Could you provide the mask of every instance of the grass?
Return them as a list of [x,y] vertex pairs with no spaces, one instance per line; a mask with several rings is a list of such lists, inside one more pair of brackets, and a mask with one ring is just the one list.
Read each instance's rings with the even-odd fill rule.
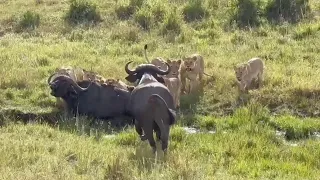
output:
[[[320,131],[319,119],[320,113],[320,68],[318,43],[320,38],[319,17],[320,3],[315,0],[310,0],[311,11],[314,15],[292,24],[285,22],[278,24],[269,23],[267,18],[260,17],[257,26],[241,29],[229,22],[237,11],[224,0],[184,1],[167,2],[146,0],[114,1],[89,1],[95,6],[87,6],[99,21],[95,26],[88,26],[84,23],[91,20],[77,20],[77,27],[64,22],[66,15],[70,10],[70,0],[32,1],[1,1],[0,22],[0,99],[1,110],[0,127],[1,156],[1,179],[23,178],[36,179],[118,179],[262,179],[316,179],[319,168],[319,141],[313,138],[312,133]],[[215,78],[205,77],[202,93],[182,97],[178,123],[173,129],[171,135],[169,157],[165,163],[161,158],[157,164],[149,153],[149,144],[140,142],[132,127],[119,132],[115,138],[101,139],[90,136],[80,136],[75,133],[74,126],[70,128],[15,124],[17,111],[10,111],[8,117],[5,109],[16,109],[27,113],[50,113],[54,110],[55,99],[50,95],[46,80],[56,67],[63,65],[79,66],[86,69],[91,69],[108,78],[119,78],[125,82],[124,63],[134,59],[135,65],[145,62],[143,51],[144,44],[148,44],[149,57],[177,58],[197,52],[204,56],[206,72]],[[262,89],[250,92],[245,103],[240,102],[236,85],[233,64],[244,62],[255,56],[261,57],[266,65],[265,81]],[[194,126],[204,131],[215,130],[216,134],[202,133],[188,135],[184,131],[181,126]],[[26,24],[36,28],[15,32],[26,12],[33,12]],[[285,131],[284,138],[276,136],[276,130]],[[203,14],[194,13],[197,8],[203,10]],[[19,115],[19,117],[34,117],[34,115]],[[298,146],[289,146],[297,141]],[[248,18],[243,11],[241,17]]]

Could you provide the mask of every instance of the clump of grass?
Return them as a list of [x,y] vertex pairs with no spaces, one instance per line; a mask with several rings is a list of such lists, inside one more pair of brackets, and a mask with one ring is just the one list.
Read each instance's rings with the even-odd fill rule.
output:
[[174,33],[175,34],[180,34],[181,30],[181,17],[180,19],[179,15],[176,10],[172,10],[174,11],[169,11],[166,15],[163,23],[161,29],[161,33],[164,34]]
[[319,27],[317,26],[305,26],[307,27],[302,27],[295,31],[294,35],[293,36],[294,39],[297,40],[301,40],[313,35],[317,33],[318,30],[319,32]]
[[266,15],[268,20],[275,23],[280,23],[284,21],[287,21],[291,23],[297,23],[307,15],[309,14],[311,10],[309,4],[309,0],[272,0],[270,1],[269,1],[266,7],[265,12]]
[[238,0],[234,5],[234,12],[231,18],[231,21],[235,21],[238,27],[242,27],[240,28],[247,27],[254,27],[260,25],[260,8],[259,10],[260,4],[253,0]]
[[152,22],[152,12],[148,9],[150,8],[140,8],[139,11],[136,12],[134,18],[135,20],[143,29],[148,30],[150,29]]
[[144,1],[142,0],[130,0],[129,4],[123,4],[117,5],[119,6],[115,8],[115,12],[118,18],[122,20],[126,20],[133,16],[137,9],[142,7]]
[[184,6],[183,10],[184,20],[188,22],[189,22],[202,19],[203,18],[208,15],[208,11],[207,10],[203,5],[202,0],[189,0],[189,2]]
[[[111,35],[111,39],[116,40],[120,40],[128,42],[138,42],[139,40],[139,28],[133,25],[129,25],[120,23],[115,29]],[[121,31],[118,30],[121,29]]]
[[66,14],[64,18],[68,23],[74,25],[86,23],[91,23],[95,24],[101,21],[101,16],[97,9],[95,4],[92,3],[85,0],[71,0],[71,3],[69,9]]
[[152,13],[154,20],[155,24],[162,23],[164,19],[166,11],[165,10],[166,7],[163,5],[164,4],[159,2],[155,4],[151,7],[152,9]]
[[17,30],[20,31],[25,29],[29,29],[33,30],[37,28],[39,26],[40,22],[40,15],[37,13],[29,11],[28,11],[24,13],[20,19],[18,25]]

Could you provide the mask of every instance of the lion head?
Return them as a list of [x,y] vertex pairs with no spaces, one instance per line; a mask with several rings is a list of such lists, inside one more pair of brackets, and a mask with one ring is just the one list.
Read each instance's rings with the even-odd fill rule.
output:
[[122,89],[126,90],[128,87],[126,84],[118,79],[110,78],[109,78],[105,80],[103,85],[110,85],[116,87],[120,89]]
[[178,77],[180,72],[180,66],[182,61],[180,59],[178,60],[172,60],[168,59],[167,62],[170,66],[171,70],[169,74],[165,76],[168,77]]
[[234,66],[234,70],[237,80],[240,81],[242,80],[242,76],[243,76],[245,72],[246,74],[247,69],[247,65],[246,64],[242,64],[237,66],[235,64]]
[[182,61],[184,67],[186,71],[193,71],[196,65],[197,57],[195,56],[191,57],[183,57],[182,59],[183,63]]

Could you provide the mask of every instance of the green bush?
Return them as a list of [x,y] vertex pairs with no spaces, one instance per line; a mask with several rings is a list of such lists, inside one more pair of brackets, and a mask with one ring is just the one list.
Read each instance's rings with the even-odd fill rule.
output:
[[118,18],[122,20],[126,20],[133,16],[137,9],[142,7],[144,0],[130,0],[129,4],[128,5],[124,5],[122,4],[117,7],[116,6],[115,12]]
[[162,34],[166,34],[171,33],[180,34],[181,30],[181,20],[176,10],[172,10],[174,11],[169,11],[166,15],[164,21],[162,25],[161,32]]
[[183,10],[184,20],[188,22],[189,22],[202,19],[203,18],[208,15],[208,11],[205,8],[202,3],[204,1],[200,0],[189,0],[189,2],[184,6]]
[[231,21],[235,21],[238,27],[242,27],[241,28],[249,26],[250,27],[258,26],[260,23],[260,8],[259,10],[260,5],[259,0],[257,4],[257,2],[253,0],[239,0],[235,3],[234,8],[234,13],[231,19]]
[[39,14],[29,11],[28,11],[24,13],[18,24],[18,28],[19,30],[26,29],[34,29],[38,27],[40,23],[40,18]]
[[143,29],[148,30],[150,29],[152,22],[152,12],[147,8],[140,8],[138,12],[137,11],[134,17],[135,20]]
[[155,23],[159,23],[163,22],[165,16],[166,10],[165,12],[165,7],[166,6],[162,5],[162,3],[158,3],[152,6],[152,14],[154,18]]
[[71,24],[93,23],[95,24],[96,23],[101,21],[101,17],[98,11],[97,10],[96,5],[93,4],[84,0],[71,0],[71,3],[68,11],[65,17],[65,20],[69,22]]
[[265,12],[266,15],[268,20],[274,23],[279,23],[283,21],[287,21],[291,23],[295,23],[299,21],[311,11],[309,4],[309,0],[270,0],[266,7]]

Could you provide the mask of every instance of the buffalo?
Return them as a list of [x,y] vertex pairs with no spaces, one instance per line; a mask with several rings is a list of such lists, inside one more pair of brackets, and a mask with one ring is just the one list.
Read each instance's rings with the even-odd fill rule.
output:
[[161,70],[155,66],[151,64],[142,64],[138,66],[135,70],[130,70],[128,67],[132,60],[125,65],[125,70],[128,75],[125,79],[132,83],[137,82],[136,86],[131,93],[131,97],[128,105],[131,113],[135,120],[135,129],[142,141],[148,139],[149,143],[155,153],[156,149],[156,144],[153,135],[153,131],[156,131],[157,140],[161,140],[163,153],[167,151],[170,127],[170,126],[174,124],[176,120],[176,112],[173,97],[166,86],[162,83],[163,79],[160,75],[167,75],[170,71],[170,67],[167,63],[168,69],[165,71]]
[[110,85],[101,86],[99,83],[88,80],[81,81],[76,83],[69,77],[65,75],[59,75],[52,80],[49,84],[51,91],[51,95],[56,97],[60,97],[66,102],[69,114],[73,114],[86,115],[90,117],[102,119],[108,119],[120,116],[127,116],[132,117],[127,109],[127,105],[129,101],[130,97],[130,92],[126,90],[120,89],[114,86]]

